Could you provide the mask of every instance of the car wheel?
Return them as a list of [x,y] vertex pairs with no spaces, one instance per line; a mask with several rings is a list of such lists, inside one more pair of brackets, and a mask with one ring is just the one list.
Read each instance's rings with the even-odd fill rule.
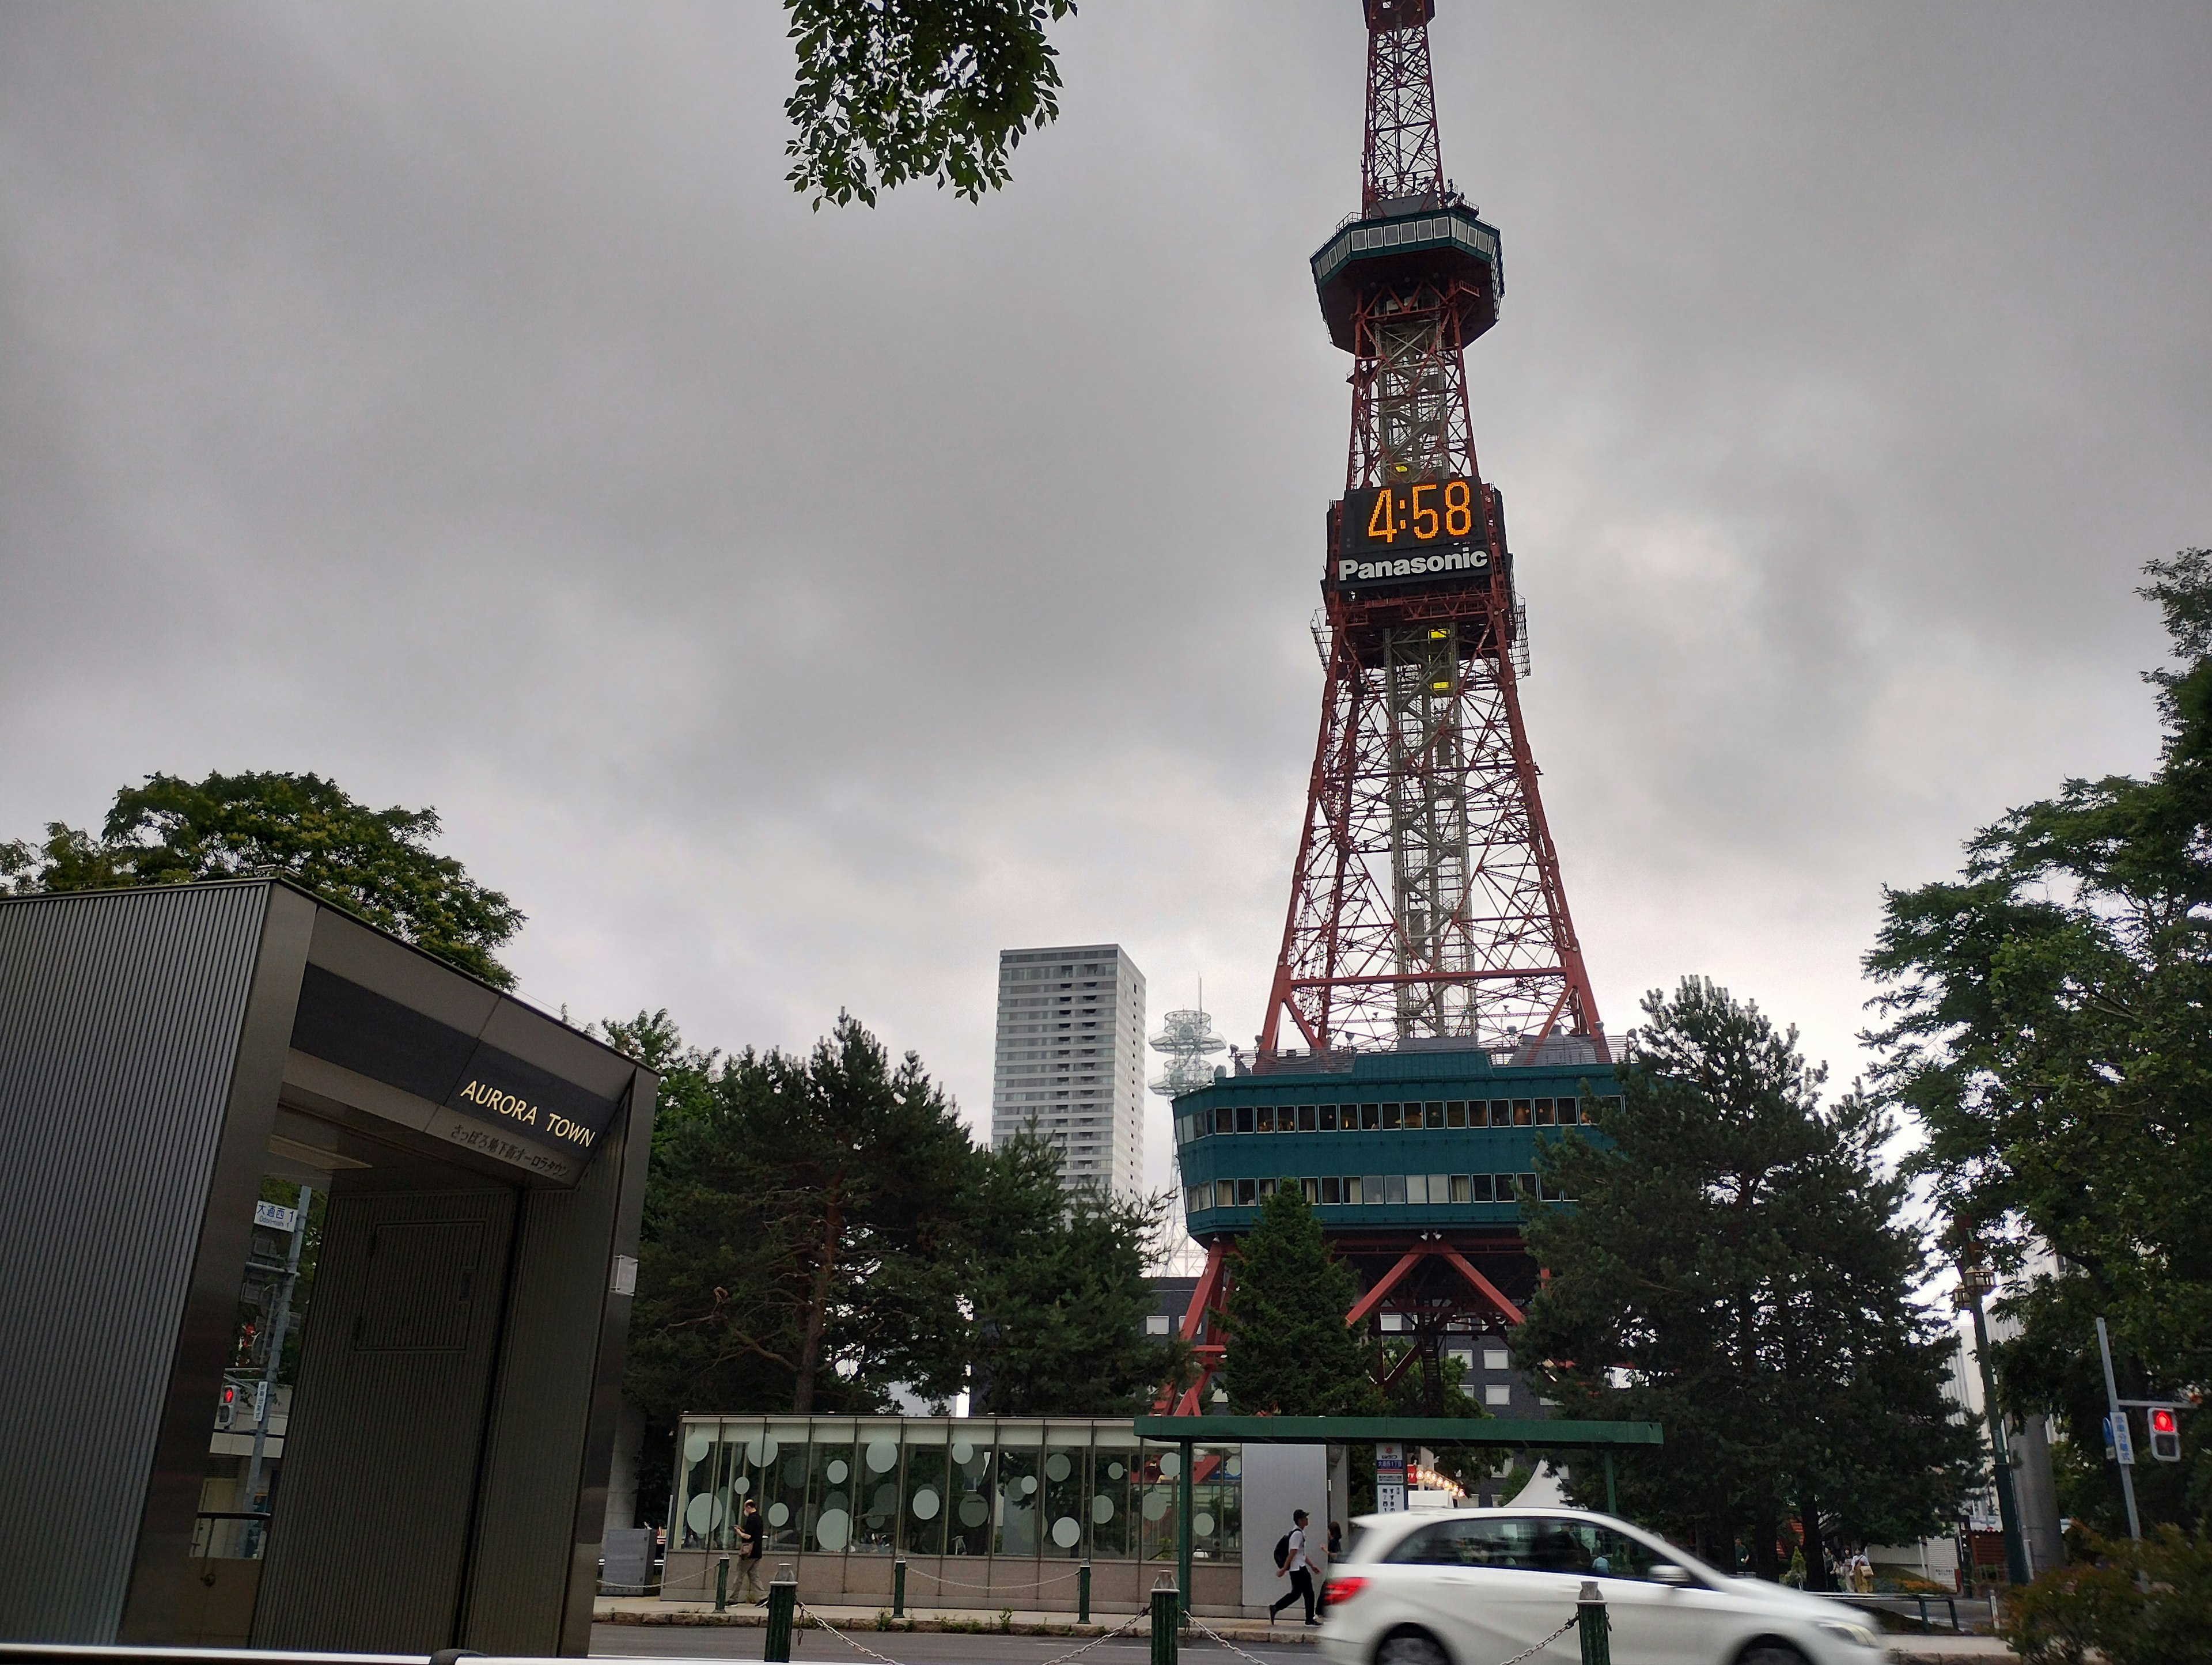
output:
[[1800,1650],[1787,1643],[1765,1638],[1753,1643],[1738,1656],[1735,1665],[1808,1665],[1805,1656]]
[[1452,1665],[1449,1655],[1435,1638],[1424,1632],[1404,1630],[1394,1633],[1383,1641],[1376,1656],[1376,1665]]

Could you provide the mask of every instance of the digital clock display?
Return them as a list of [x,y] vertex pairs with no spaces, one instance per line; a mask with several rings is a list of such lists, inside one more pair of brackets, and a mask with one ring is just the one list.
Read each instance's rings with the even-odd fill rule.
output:
[[1456,476],[1449,479],[1359,489],[1347,494],[1342,502],[1332,577],[1338,583],[1416,580],[1447,574],[1486,579],[1491,570],[1491,554],[1480,486],[1471,479]]

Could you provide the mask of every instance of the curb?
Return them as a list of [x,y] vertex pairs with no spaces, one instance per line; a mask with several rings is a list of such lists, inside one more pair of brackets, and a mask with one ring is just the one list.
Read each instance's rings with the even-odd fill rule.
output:
[[[1079,1638],[1098,1638],[1115,1627],[1110,1624],[1016,1622],[1003,1626],[993,1619],[896,1619],[879,1626],[871,1616],[837,1625],[839,1629],[859,1634],[937,1633]],[[611,1611],[594,1613],[594,1624],[624,1626],[764,1628],[765,1613],[734,1609],[723,1613]],[[1241,1644],[1269,1643],[1279,1645],[1308,1646],[1317,1642],[1317,1633],[1302,1627],[1225,1627],[1217,1624],[1212,1628],[1225,1640]],[[1125,1632],[1132,1638],[1149,1637],[1149,1624],[1140,1623]],[[809,1627],[798,1624],[793,1633]]]

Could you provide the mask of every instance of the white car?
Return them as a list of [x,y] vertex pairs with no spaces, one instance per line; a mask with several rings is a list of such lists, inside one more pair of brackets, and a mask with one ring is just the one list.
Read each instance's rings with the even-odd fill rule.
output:
[[[1568,1509],[1498,1509],[1395,1513],[1363,1517],[1346,1553],[1332,1565],[1320,1597],[1324,1618],[1319,1648],[1331,1665],[1497,1665],[1533,1649],[1575,1615],[1583,1585],[1593,1582],[1607,1604],[1613,1665],[1879,1665],[1887,1650],[1867,1618],[1840,1604],[1755,1579],[1725,1576],[1640,1528],[1606,1516]],[[1578,1635],[1571,1629],[1528,1656],[1541,1665],[1579,1665]]]

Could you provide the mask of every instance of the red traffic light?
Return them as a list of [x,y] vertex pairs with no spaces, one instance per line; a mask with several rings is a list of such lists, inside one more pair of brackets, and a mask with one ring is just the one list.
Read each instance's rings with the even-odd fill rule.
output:
[[2175,1414],[2171,1409],[2155,1408],[2151,1412],[2150,1419],[2151,1429],[2154,1434],[2172,1434],[2178,1431],[2178,1425]]

